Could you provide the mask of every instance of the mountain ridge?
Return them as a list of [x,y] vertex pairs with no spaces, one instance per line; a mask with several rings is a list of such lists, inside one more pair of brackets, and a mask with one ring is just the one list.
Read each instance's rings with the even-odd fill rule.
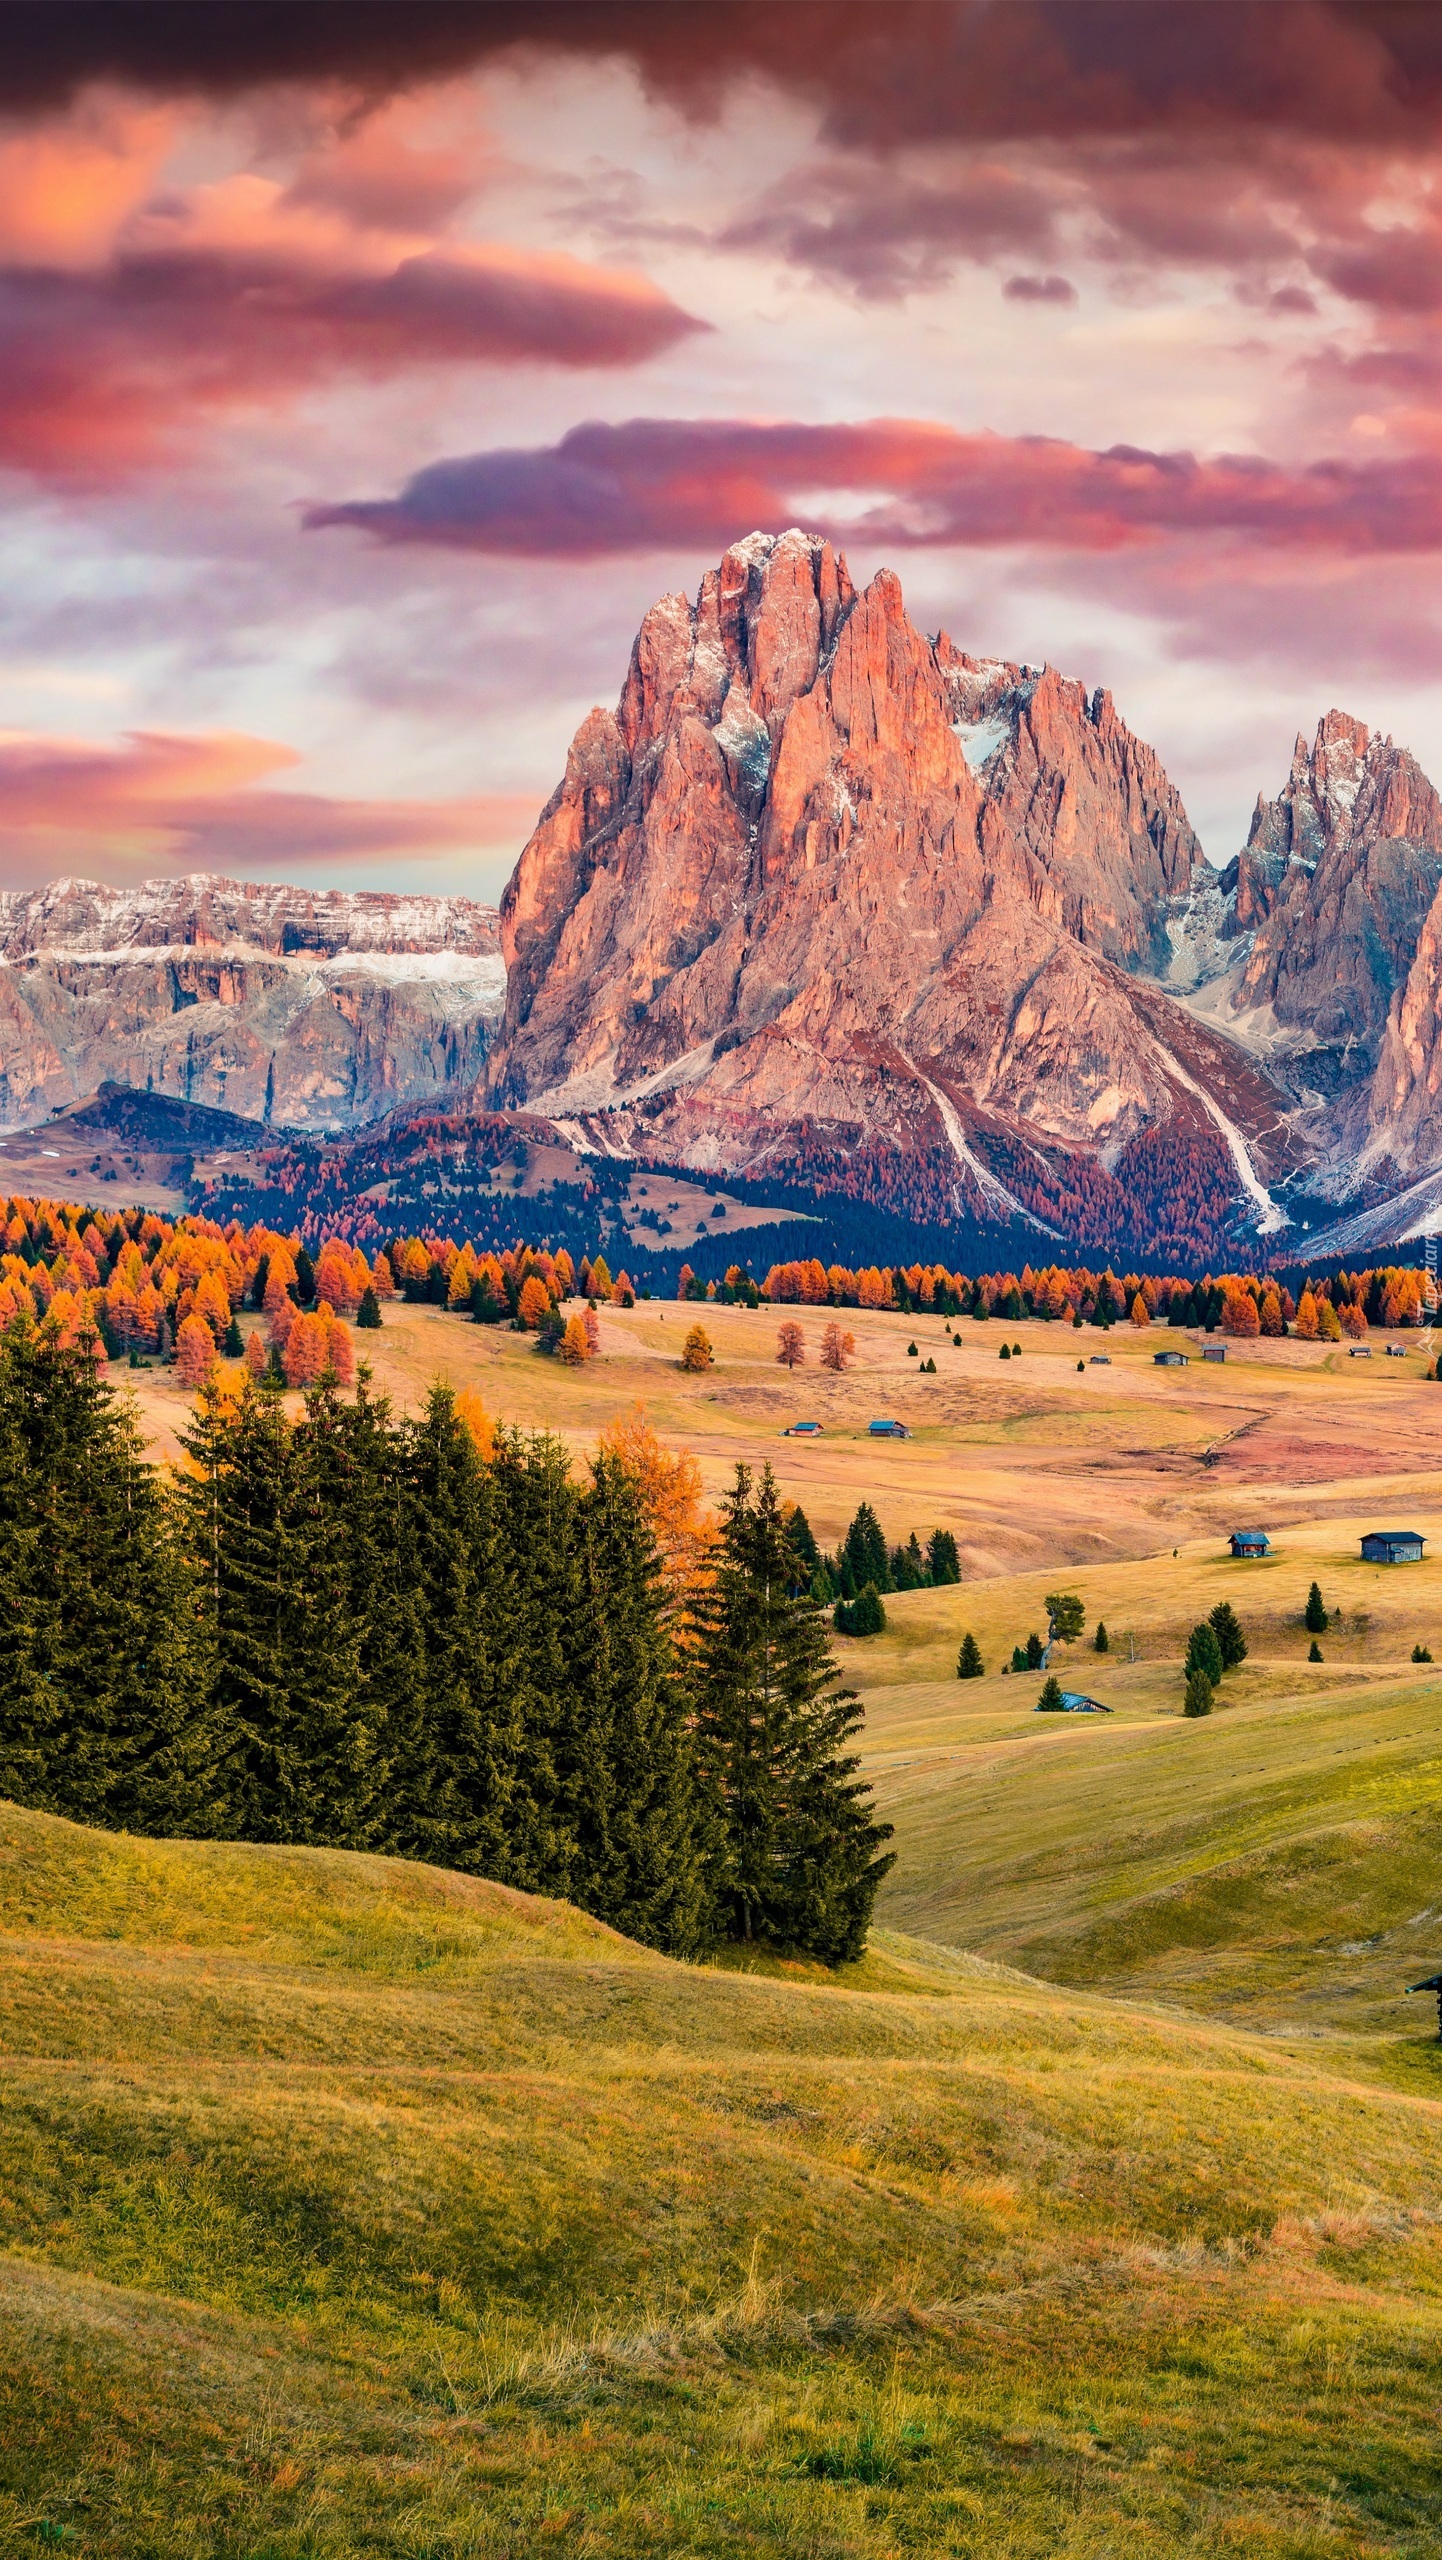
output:
[[225,1110],[266,1125],[325,1130],[363,1125],[397,1106],[439,1096],[479,1078],[504,987],[495,910],[468,899],[304,889],[197,873],[116,891],[97,881],[64,877],[38,890],[0,892],[0,1126],[23,1127],[111,1082]]
[[[594,1141],[608,1128],[628,1152],[753,1173],[875,1147],[925,1160],[959,1207],[1021,1212],[1046,1230],[1082,1158],[1109,1173],[1129,1143],[1160,1126],[1210,1142],[1260,1221],[1281,1223],[1266,1186],[1300,1162],[1288,1123],[1289,1098],[1243,1045],[1200,1022],[1139,973],[1165,960],[1170,912],[1203,858],[1178,793],[1110,700],[1048,670],[970,658],[943,632],[928,641],[907,619],[897,578],[883,569],[859,595],[830,544],[795,530],[734,545],[695,598],[666,597],[644,618],[616,713],[590,713],[500,904],[508,999],[487,1072],[493,1101],[548,1112]],[[1022,1201],[997,1158],[1012,1149],[1035,1159],[1034,1197]]]

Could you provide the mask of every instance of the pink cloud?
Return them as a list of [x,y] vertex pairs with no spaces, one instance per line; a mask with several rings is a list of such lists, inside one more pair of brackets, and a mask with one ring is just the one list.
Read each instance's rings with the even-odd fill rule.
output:
[[419,858],[446,850],[507,848],[519,842],[535,820],[536,800],[528,795],[483,794],[435,801],[346,798],[268,786],[268,777],[294,769],[301,759],[290,747],[237,733],[177,734],[138,731],[107,747],[61,737],[0,734],[0,857],[11,877],[38,879],[61,869],[160,861],[181,870],[253,863],[283,870],[301,864],[354,861],[368,857]]
[[[246,172],[181,193],[141,193],[155,171],[151,129],[112,128],[34,138],[29,151],[0,150],[0,461],[55,478],[108,479],[185,450],[198,417],[275,406],[336,377],[390,377],[426,365],[538,363],[576,369],[639,364],[704,326],[639,271],[566,255],[387,227],[356,210],[345,185],[330,197],[310,169],[289,189]],[[331,155],[365,196],[393,178],[390,220],[421,183],[393,134],[370,153]]]
[[1428,550],[1442,546],[1442,469],[1431,455],[1291,467],[1250,456],[1199,457],[1120,446],[1096,453],[1055,439],[963,434],[941,424],[903,419],[845,425],[639,419],[577,426],[552,448],[503,449],[436,463],[416,473],[395,499],[315,506],[305,518],[310,527],[354,526],[388,542],[417,542],[521,556],[597,556],[654,549],[719,547],[755,526],[778,527],[800,515],[839,536],[906,547],[1027,545],[1054,550],[1108,551],[1173,537],[1241,534],[1265,545],[1349,554]]

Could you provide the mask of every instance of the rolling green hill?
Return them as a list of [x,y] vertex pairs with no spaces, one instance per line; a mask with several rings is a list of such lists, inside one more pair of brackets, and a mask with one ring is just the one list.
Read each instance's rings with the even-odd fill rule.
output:
[[340,2555],[711,2554],[1129,2554],[1421,2555],[1438,2547],[1442,2499],[1430,2453],[1442,2366],[1442,2086],[1413,2015],[1409,2085],[1360,2074],[1351,2048],[1136,2007],[892,1935],[844,1981],[673,1965],[560,1907],[417,1866],[332,1853],[119,1840],[6,1808],[0,1817],[3,2524],[17,2549],[314,2560]]

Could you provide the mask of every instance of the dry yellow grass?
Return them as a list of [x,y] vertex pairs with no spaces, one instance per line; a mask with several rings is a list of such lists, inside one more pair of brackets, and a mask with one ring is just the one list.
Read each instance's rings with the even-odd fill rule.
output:
[[[718,1365],[690,1378],[677,1365],[691,1308],[605,1314],[601,1361],[568,1374],[516,1336],[399,1308],[367,1346],[379,1385],[411,1409],[440,1374],[505,1421],[560,1431],[580,1456],[639,1399],[667,1445],[695,1449],[709,1489],[766,1458],[830,1544],[865,1497],[892,1538],[952,1526],[966,1565],[961,1587],[893,1597],[886,1636],[839,1649],[868,1706],[864,1749],[899,1851],[867,1959],[840,1983],[798,1964],[671,1966],[562,1909],[380,1859],[114,1841],[21,1815],[0,1820],[0,2325],[1,2526],[126,2560],[579,2553],[642,2560],[683,2552],[890,2560],[909,2550],[996,2560],[1245,2553],[1291,2560],[1423,2560],[1442,2540],[1432,2436],[1442,2376],[1442,2065],[1429,2008],[1400,1989],[1442,1959],[1442,1687],[1408,1658],[1419,1638],[1442,1660],[1442,1560],[1384,1572],[1356,1558],[1362,1526],[1442,1527],[1441,1394],[1420,1363],[1261,1343],[1176,1373],[1151,1366],[1165,1335],[961,1324],[854,1314],[858,1368],[842,1381],[774,1366],[776,1311],[705,1310]],[[1062,1584],[1112,1629],[1113,1651],[1063,1648],[1057,1667],[1114,1706],[1110,1719],[1037,1719],[1037,1681],[999,1669]],[[1252,1645],[1205,1722],[1178,1715],[1187,1628],[1227,1596]],[[136,1380],[153,1445],[171,1451],[185,1399],[156,1372]],[[1341,1615],[1311,1667],[1299,1614],[1312,1576]],[[1259,1522],[1275,1535],[1267,1565],[1233,1564],[1224,1533]],[[954,1678],[964,1628],[980,1637],[989,1675]],[[865,1423],[890,1411],[916,1436],[878,1446]],[[826,1424],[816,1444],[779,1437],[803,1413]]]

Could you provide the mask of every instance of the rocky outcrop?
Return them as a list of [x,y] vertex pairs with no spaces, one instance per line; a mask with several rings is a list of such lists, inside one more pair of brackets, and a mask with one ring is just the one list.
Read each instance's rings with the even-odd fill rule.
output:
[[1411,755],[1336,709],[1322,720],[1311,748],[1299,736],[1286,788],[1276,801],[1259,800],[1247,846],[1238,860],[1234,891],[1234,929],[1255,932],[1232,1002],[1239,1013],[1267,1008],[1283,1044],[1317,1092],[1332,1097],[1372,1076],[1395,997],[1405,981],[1442,877],[1442,800]]
[[1113,1153],[1142,1130],[1167,1121],[1220,1135],[1266,1214],[1255,1166],[1279,1163],[1288,1148],[1273,1087],[1240,1050],[1137,982],[1167,957],[1167,918],[1201,854],[1180,802],[1150,750],[1130,735],[1111,702],[1047,671],[977,660],[914,629],[889,570],[859,595],[831,546],[795,531],[736,544],[690,602],[669,596],[645,617],[617,711],[591,713],[501,903],[508,1003],[489,1072],[494,1097],[565,1118],[604,1112],[610,1143],[701,1164],[758,1169],[786,1158],[801,1125],[814,1145],[929,1147],[949,1154],[964,1205],[1006,1206],[986,1159],[989,1133]]
[[1391,1167],[1403,1178],[1425,1174],[1442,1163],[1442,894],[1440,890],[1422,925],[1412,963],[1390,1013],[1367,1098],[1366,1128],[1358,1170],[1366,1175]]
[[272,1125],[315,1130],[347,1129],[479,1078],[504,994],[496,912],[468,900],[308,891],[197,875],[121,892],[78,879],[0,896],[0,1122],[23,1127],[108,1081],[223,1109]]

